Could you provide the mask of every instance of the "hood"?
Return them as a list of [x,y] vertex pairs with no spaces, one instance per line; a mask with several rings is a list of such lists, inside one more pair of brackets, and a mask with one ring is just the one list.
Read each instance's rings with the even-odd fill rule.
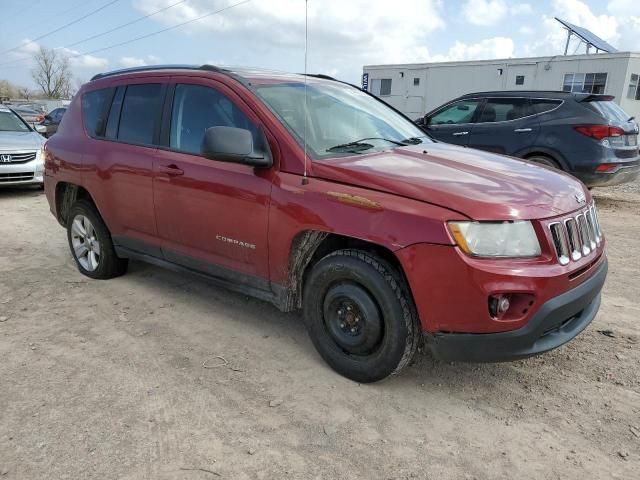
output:
[[0,131],[0,151],[32,150],[37,150],[44,144],[45,140],[41,135],[36,132],[24,132]]
[[390,151],[344,157],[314,162],[313,175],[331,180],[399,195],[444,207],[456,211],[476,220],[508,220],[548,218],[578,209],[585,204],[580,197],[586,197],[586,202],[590,201],[589,193],[578,180],[561,172],[509,157],[442,143],[433,143],[394,149]]

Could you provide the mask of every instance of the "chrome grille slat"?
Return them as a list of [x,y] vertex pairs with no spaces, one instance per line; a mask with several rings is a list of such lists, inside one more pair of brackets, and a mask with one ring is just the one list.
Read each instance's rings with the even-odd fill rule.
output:
[[5,164],[13,164],[26,163],[35,160],[37,155],[37,151],[17,151],[19,152],[11,151],[4,151],[0,153],[3,157],[9,155],[10,160],[7,161],[3,159],[0,163],[0,165]]
[[592,204],[582,211],[574,215],[559,221],[549,223],[548,226],[555,251],[558,261],[561,265],[567,265],[572,261],[576,261],[595,252],[597,248],[601,245],[603,236],[600,226],[596,206]]

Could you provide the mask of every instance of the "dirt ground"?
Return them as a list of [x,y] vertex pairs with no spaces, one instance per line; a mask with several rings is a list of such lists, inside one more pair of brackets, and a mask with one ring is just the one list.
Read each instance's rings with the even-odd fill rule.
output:
[[[65,233],[50,214],[43,194],[36,190],[0,190],[0,479],[322,479],[640,479],[640,304],[640,194],[632,190],[597,190],[596,195],[608,244],[610,271],[599,316],[584,333],[568,345],[544,356],[514,363],[481,365],[440,363],[423,354],[401,375],[373,385],[359,385],[334,374],[317,355],[297,314],[282,314],[270,305],[208,285],[201,280],[135,262],[126,276],[110,281],[93,281],[78,274],[68,250]],[[597,331],[611,330],[610,337]]]

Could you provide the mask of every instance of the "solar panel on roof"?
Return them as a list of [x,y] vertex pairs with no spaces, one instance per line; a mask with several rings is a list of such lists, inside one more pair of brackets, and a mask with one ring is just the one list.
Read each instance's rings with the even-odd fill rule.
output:
[[607,42],[585,28],[577,26],[555,16],[555,19],[563,25],[569,30],[570,34],[574,34],[587,44],[599,50],[609,53],[617,52],[618,50]]

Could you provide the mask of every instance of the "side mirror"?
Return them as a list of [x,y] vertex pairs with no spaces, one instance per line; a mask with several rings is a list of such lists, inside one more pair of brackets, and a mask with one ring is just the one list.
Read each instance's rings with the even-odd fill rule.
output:
[[431,124],[431,117],[425,115],[423,121],[423,125],[425,128],[429,128]]
[[49,115],[45,115],[44,118],[46,120],[51,121],[52,119],[53,118]]
[[205,132],[201,147],[201,154],[206,158],[213,160],[242,164],[252,166],[256,168],[267,168],[271,167],[273,162],[267,140],[262,130],[259,131],[258,145],[254,145],[253,136],[249,130],[231,127],[218,126],[208,128]]

